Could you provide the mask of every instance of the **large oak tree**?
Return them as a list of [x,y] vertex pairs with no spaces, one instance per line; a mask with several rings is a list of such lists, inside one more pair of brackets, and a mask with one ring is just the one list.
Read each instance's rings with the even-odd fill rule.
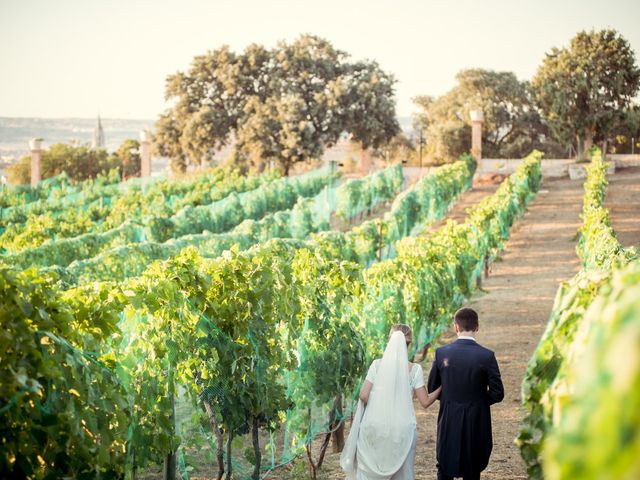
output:
[[235,53],[224,47],[195,58],[190,69],[170,76],[167,81],[166,98],[174,103],[160,118],[156,125],[156,142],[159,153],[170,157],[174,166],[183,169],[188,165],[209,162],[221,147],[235,142],[237,160],[245,159],[256,165],[273,159],[286,174],[293,163],[321,156],[324,150],[336,142],[343,131],[350,133],[365,146],[375,146],[392,138],[400,129],[395,118],[394,79],[373,62],[350,63],[346,53],[336,49],[325,39],[305,34],[292,43],[280,42],[273,50],[254,44],[241,53]]
[[532,81],[537,103],[550,127],[558,138],[568,144],[575,142],[580,156],[587,152],[594,141],[608,141],[612,130],[619,122],[624,111],[630,104],[637,92],[640,85],[640,71],[636,63],[635,56],[628,42],[615,30],[600,30],[602,31],[579,32],[571,41],[568,48],[554,48],[547,55]]

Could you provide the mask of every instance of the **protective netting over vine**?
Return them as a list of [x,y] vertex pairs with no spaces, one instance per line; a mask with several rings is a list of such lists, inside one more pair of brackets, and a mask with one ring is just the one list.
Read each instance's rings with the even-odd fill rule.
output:
[[[239,194],[235,194],[235,188],[224,189],[224,195],[207,204],[190,203],[174,213],[170,209],[167,216],[160,207],[141,216],[141,198],[135,198],[133,207],[118,209],[114,206],[108,216],[116,215],[118,227],[107,224],[105,231],[102,224],[97,228],[74,237],[49,240],[34,247],[22,249],[17,253],[5,255],[4,259],[8,262],[25,268],[32,265],[43,266],[55,265],[63,267],[74,261],[93,257],[104,251],[114,247],[147,241],[163,242],[169,239],[203,232],[220,233],[228,231],[246,219],[258,219],[270,212],[292,207],[300,197],[315,196],[336,177],[327,167],[297,177],[285,178],[273,181],[238,179],[243,189],[249,182],[253,189]],[[210,191],[218,192],[221,188],[214,188]],[[165,197],[160,193],[160,202]]]
[[153,183],[130,189],[121,194],[115,185],[109,185],[110,193],[94,189],[84,192],[87,202],[73,205],[60,209],[55,209],[59,204],[46,204],[54,209],[45,209],[37,214],[31,213],[28,218],[13,218],[2,223],[2,233],[0,237],[0,246],[9,253],[24,253],[43,244],[71,238],[87,233],[93,234],[106,233],[128,221],[144,227],[158,219],[168,219],[186,206],[207,205],[223,199],[229,194],[253,190],[274,180],[271,174],[245,177],[234,171],[218,168],[196,180]]
[[[13,206],[31,203],[43,199],[51,199],[76,192],[76,188],[72,187],[69,177],[63,172],[62,174],[43,180],[35,187],[28,185],[3,185],[0,191],[0,208],[5,209]],[[100,181],[106,178],[100,175]]]
[[43,180],[35,188],[29,185],[5,186],[0,189],[0,227],[6,222],[25,221],[28,215],[38,214],[47,211],[54,211],[72,207],[80,206],[87,201],[87,197],[91,196],[95,199],[99,196],[125,187],[130,182],[118,183],[120,178],[117,170],[113,170],[106,174],[98,174],[95,180],[88,180],[72,184],[69,178],[65,173]]
[[584,184],[584,204],[577,252],[583,267],[574,277],[560,285],[546,329],[528,365],[522,387],[525,415],[517,440],[530,478],[570,479],[635,478],[640,474],[640,462],[637,454],[640,443],[640,414],[637,407],[640,390],[640,358],[637,354],[640,343],[640,331],[637,313],[640,309],[640,258],[636,248],[625,249],[617,239],[607,210],[604,206],[607,182],[607,165],[599,151],[595,151]]
[[[37,478],[60,476],[113,478],[151,472],[164,462],[176,462],[181,475],[215,476],[220,468],[238,478],[258,478],[306,452],[316,466],[322,454],[312,447],[313,440],[341,430],[369,361],[380,353],[391,325],[403,320],[414,328],[417,349],[433,339],[460,298],[471,293],[475,278],[486,257],[495,253],[540,182],[539,157],[529,158],[492,196],[471,211],[466,224],[449,224],[435,234],[402,239],[442,215],[453,200],[470,185],[476,163],[469,157],[426,177],[394,200],[391,210],[381,219],[373,220],[345,232],[331,232],[305,238],[272,239],[242,251],[237,246],[206,258],[192,246],[164,261],[151,263],[141,275],[114,282],[92,282],[62,292],[57,273],[0,267],[0,351],[2,383],[0,387],[0,432],[5,446],[0,459],[0,476],[25,475]],[[309,206],[307,218],[322,221],[321,211],[314,219],[315,207]]]
[[212,233],[206,230],[204,233],[184,235],[164,242],[142,241],[129,243],[105,250],[97,255],[88,259],[75,261],[66,267],[49,267],[59,274],[66,285],[76,285],[98,280],[120,281],[141,274],[153,261],[166,259],[176,255],[183,249],[190,246],[195,248],[202,257],[215,258],[235,245],[241,250],[245,250],[252,246],[273,238],[303,238],[314,232],[328,229],[331,211],[327,209],[336,187],[327,185],[319,194],[311,198],[299,198],[293,208],[270,213],[258,220],[247,219],[227,233]]
[[353,179],[346,182],[339,191],[337,197],[337,214],[343,218],[348,220],[365,211],[369,210],[382,200],[387,200],[394,197],[398,189],[402,186],[404,179],[401,164],[396,164],[394,166],[373,174],[361,179]]

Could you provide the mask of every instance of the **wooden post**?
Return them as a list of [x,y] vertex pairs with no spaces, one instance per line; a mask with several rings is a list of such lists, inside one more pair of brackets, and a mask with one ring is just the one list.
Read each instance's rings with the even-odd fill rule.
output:
[[31,186],[34,187],[41,181],[41,163],[42,151],[41,146],[42,138],[34,138],[30,140],[29,144],[31,156]]
[[[166,455],[164,460],[163,477],[164,480],[176,480],[176,472],[177,460],[176,451],[172,451]],[[175,399],[173,393],[170,393],[170,403],[171,413],[170,417],[175,430]],[[170,378],[172,379],[172,374],[170,374]]]
[[141,168],[141,177],[147,177],[151,176],[151,135],[149,131],[145,129],[140,132],[140,146]]
[[487,255],[485,255],[484,266],[484,274],[485,278],[488,278],[489,276],[489,271],[490,267],[489,262],[489,256]]

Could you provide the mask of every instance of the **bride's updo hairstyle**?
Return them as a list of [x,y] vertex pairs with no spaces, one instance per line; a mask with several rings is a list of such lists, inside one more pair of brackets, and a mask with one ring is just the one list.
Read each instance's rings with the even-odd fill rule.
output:
[[391,327],[390,334],[389,333],[390,337],[394,332],[398,331],[402,332],[405,336],[407,342],[407,346],[411,343],[412,339],[412,330],[410,326],[405,324],[396,324]]

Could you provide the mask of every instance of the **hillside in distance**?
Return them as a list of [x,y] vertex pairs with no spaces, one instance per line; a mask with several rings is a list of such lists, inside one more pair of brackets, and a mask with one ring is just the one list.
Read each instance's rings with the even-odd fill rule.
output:
[[[56,143],[66,143],[77,141],[83,144],[91,144],[93,133],[97,123],[97,118],[62,118],[58,119],[46,118],[20,118],[0,117],[0,158],[6,163],[11,163],[23,155],[28,154],[28,143],[31,138],[44,138],[43,144],[44,148]],[[126,139],[138,139],[140,131],[146,128],[151,130],[156,120],[148,119],[133,120],[127,119],[115,119],[101,118],[103,128],[106,147],[109,152],[114,151]],[[412,127],[412,117],[399,117],[398,120],[402,130],[407,135],[411,135]]]

